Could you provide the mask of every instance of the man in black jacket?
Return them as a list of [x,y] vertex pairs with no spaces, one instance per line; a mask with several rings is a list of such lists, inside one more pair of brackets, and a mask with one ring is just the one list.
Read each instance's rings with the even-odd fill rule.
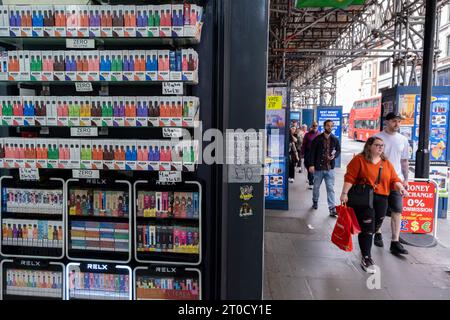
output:
[[335,166],[335,158],[339,157],[341,150],[339,140],[331,133],[334,125],[331,120],[326,120],[324,123],[324,132],[314,139],[311,146],[311,151],[309,155],[309,164],[310,162],[309,172],[314,174],[313,203],[313,208],[317,210],[321,184],[323,179],[325,180],[327,195],[327,200],[330,213],[330,216],[336,217],[334,184],[335,178],[334,168]]

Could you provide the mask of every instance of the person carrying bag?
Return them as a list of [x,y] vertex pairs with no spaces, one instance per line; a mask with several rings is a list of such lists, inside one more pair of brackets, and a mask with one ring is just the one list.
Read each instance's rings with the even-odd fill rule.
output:
[[340,200],[354,209],[361,231],[358,236],[358,240],[361,253],[361,266],[366,272],[375,273],[374,262],[371,256],[371,250],[374,233],[382,223],[386,213],[388,196],[391,189],[398,190],[403,197],[409,196],[391,163],[386,158],[383,152],[384,144],[383,139],[370,137],[365,144],[363,152],[355,156],[348,165]]

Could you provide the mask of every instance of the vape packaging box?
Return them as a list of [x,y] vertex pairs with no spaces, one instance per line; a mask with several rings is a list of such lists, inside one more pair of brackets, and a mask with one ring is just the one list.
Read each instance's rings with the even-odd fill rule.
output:
[[159,127],[160,125],[159,119],[160,101],[162,97],[161,98],[157,97],[148,97],[148,122],[149,126],[154,127]]
[[38,126],[43,126],[47,125],[47,100],[45,97],[41,96],[36,96],[35,98],[34,96],[35,116],[35,125]]
[[136,115],[137,117],[136,102],[135,104],[136,98],[134,97],[126,97],[124,98],[125,102],[125,124],[123,124],[127,127],[136,127]]
[[9,33],[10,37],[19,37],[21,36],[21,32],[20,28],[21,26],[21,22],[20,11],[17,9],[16,11],[16,6],[9,5]]
[[43,37],[44,35],[44,23],[43,6],[32,6],[32,36],[35,37]]
[[159,126],[162,127],[170,126],[171,108],[170,101],[171,97],[160,97],[159,102]]
[[46,139],[36,139],[35,143],[36,145],[36,168],[47,168],[47,155],[48,151]]
[[92,162],[91,164],[92,159],[92,155],[91,140],[81,139],[80,140],[80,168],[83,169],[91,169],[92,167]]
[[[59,155],[60,157],[58,140],[56,139],[46,139],[47,147],[47,155],[48,153],[47,162],[47,167],[50,168],[58,168],[59,164]],[[63,154],[60,155],[63,156]]]
[[19,96],[15,96],[12,101],[13,105],[13,125],[16,126],[23,126],[24,124],[25,117],[24,116],[24,111],[21,97]]
[[60,97],[56,97],[56,112],[57,126],[61,126],[65,127],[69,125],[69,101],[70,97],[66,96],[62,96]]
[[183,49],[182,52],[183,59],[182,61],[183,77],[183,81],[188,81],[197,83],[198,81],[198,56],[197,52],[193,49]]
[[81,5],[79,6],[78,7],[78,22],[77,33],[77,37],[89,37],[89,8],[90,6],[85,5]]
[[158,79],[158,51],[156,50],[147,50],[146,53],[146,80],[149,81],[157,81]]
[[100,78],[100,52],[98,51],[87,51],[88,55],[88,78],[87,76],[88,81],[98,81]]
[[46,6],[41,6],[43,11],[44,19],[44,37],[55,37],[55,16],[54,12],[53,7],[52,5],[44,5]]
[[44,81],[51,81],[53,80],[53,76],[54,64],[53,55],[52,51],[41,51],[41,59],[42,63],[41,80]]
[[66,6],[64,5],[55,5],[54,8],[55,25],[54,32],[55,37],[66,37],[67,19],[66,10]]
[[171,108],[172,114],[171,112],[170,126],[181,127],[183,123],[182,121],[183,107],[183,101],[182,97],[172,97],[171,100]]
[[97,127],[101,127],[102,125],[102,112],[101,99],[103,98],[97,97],[91,97],[90,100],[90,106],[91,104],[90,110],[90,114],[91,114],[90,118],[91,122],[91,126]]
[[24,166],[26,168],[36,168],[36,149],[35,140],[33,139],[25,139],[24,148],[24,163],[25,161]]
[[150,141],[146,141],[146,143],[148,147],[148,170],[151,171],[159,171],[160,151],[160,142],[156,140],[148,140]]
[[131,81],[133,80],[134,70],[134,62],[132,65],[131,61],[133,58],[129,55],[132,54],[132,51],[124,50],[122,52],[122,72],[123,70],[122,77],[123,81]]
[[0,80],[8,80],[8,52],[6,51],[2,51],[4,52],[0,52]]
[[[111,140],[103,140],[103,169],[108,170],[114,170],[114,142]],[[107,196],[107,200],[108,202],[108,198]]]
[[82,62],[81,51],[65,51],[64,54],[64,59],[62,63],[64,67],[65,73],[64,71],[66,81],[76,81],[78,72],[82,72]]
[[87,96],[85,97],[79,97],[80,101],[80,118],[79,120],[80,126],[91,126],[91,97]]
[[98,7],[94,6],[90,6],[88,7],[89,11],[89,36],[90,38],[101,37],[101,11]]
[[149,161],[149,150],[148,143],[145,141],[137,141],[137,157],[136,170],[145,171],[149,170],[148,169]]
[[14,163],[14,167],[17,168],[25,168],[25,141],[30,140],[32,139],[15,139],[15,143],[14,144],[15,148]]
[[6,5],[0,5],[0,36],[2,36],[6,37],[10,36],[9,27],[9,15],[8,6]]
[[124,37],[124,7],[126,6],[120,5],[114,5],[116,6],[112,6],[112,26],[113,24],[112,31],[112,36],[115,37]]
[[172,5],[168,4],[169,5],[161,5],[159,6],[160,10],[159,9],[160,15],[160,29],[159,36],[162,37],[171,37],[172,35]]
[[135,67],[134,80],[137,81],[145,81],[146,79],[146,52],[145,50],[141,50],[139,51],[135,51],[134,59]]
[[148,101],[148,97],[137,97],[136,100],[137,100],[136,111],[136,126],[139,127],[147,127],[148,125],[148,108],[149,104]]
[[91,162],[92,166],[92,169],[99,169],[99,170],[103,169],[103,147],[102,140],[91,140],[91,146],[92,158]]
[[59,139],[57,140],[58,150],[58,168],[63,169],[71,168],[70,167],[70,148],[67,139]]
[[125,170],[136,170],[137,156],[136,141],[132,140],[128,140],[124,142],[125,146]]
[[2,106],[2,125],[7,126],[12,126],[13,124],[13,115],[14,117],[13,108],[13,101],[14,97],[12,96],[5,96],[3,97]]
[[160,19],[161,15],[160,14],[160,10],[158,5],[148,5],[148,18],[147,22],[148,30],[148,37],[159,37],[160,31]]
[[183,159],[182,154],[183,146],[181,141],[172,141],[170,142],[171,162],[171,170],[174,171],[182,171],[183,169]]
[[102,126],[105,127],[112,127],[113,125],[113,103],[110,97],[103,97],[101,98],[102,112]]
[[32,18],[31,7],[27,5],[20,5],[15,7],[19,9],[20,14],[21,24],[20,33],[21,31],[21,37],[32,37]]
[[151,6],[136,6],[136,37],[148,37],[148,17],[149,7]]
[[40,51],[29,51],[30,61],[30,77],[31,81],[41,81],[42,79],[42,68],[43,70],[42,52]]
[[123,127],[125,124],[125,97],[115,97],[110,100],[112,100],[113,110],[113,126],[116,127]]
[[197,97],[183,97],[183,126],[186,127],[195,127],[199,118],[199,98]]
[[11,81],[17,81],[21,80],[21,75],[20,70],[21,72],[20,66],[21,68],[20,61],[20,57],[19,52],[21,51],[8,51],[8,62],[7,66],[8,70],[8,80]]
[[35,119],[36,109],[35,105],[34,98],[33,96],[24,96],[22,98],[23,116],[24,114],[23,125],[26,126],[35,126]]
[[114,145],[114,169],[117,170],[125,170],[126,152],[125,145],[124,141],[120,140],[116,140],[112,142]]
[[81,140],[74,139],[70,139],[69,138],[68,143],[70,150],[70,158],[69,156],[70,161],[69,166],[70,168],[79,169],[81,166],[81,157],[80,150]]
[[4,143],[5,155],[3,165],[4,168],[14,168],[14,164],[15,150],[14,146],[13,139],[7,138],[4,139]]
[[77,97],[70,96],[68,97],[64,97],[67,98],[68,110],[68,126],[79,126],[80,124],[80,102]]
[[170,51],[169,60],[170,76],[170,80],[173,81],[181,81],[182,79],[182,53],[181,49],[176,51]]
[[124,37],[136,37],[136,32],[137,22],[136,17],[137,19],[136,10],[136,6],[132,5],[128,5],[130,6],[124,6]]
[[52,51],[53,57],[53,77],[54,81],[65,81],[65,72],[66,66],[70,67],[69,71],[71,68],[72,70],[72,64],[75,64],[75,62],[71,63],[69,59],[66,63],[65,58],[65,51],[60,50],[58,51]]
[[183,37],[184,35],[184,5],[182,4],[178,4],[176,5],[172,5],[172,37]]
[[172,154],[171,153],[171,141],[169,140],[163,140],[159,142],[160,148],[160,152],[159,150],[160,156],[160,171],[171,171]]
[[122,51],[121,50],[118,50],[114,51],[110,51],[110,52],[112,56],[112,64],[111,81],[123,81],[123,71],[122,73],[124,63]]
[[66,36],[69,37],[77,37],[77,31],[79,24],[79,6],[77,5],[68,5],[65,7],[66,13]]
[[50,126],[57,126],[58,124],[58,120],[57,115],[58,117],[57,106],[57,98],[55,97],[47,97],[45,101],[46,102],[47,116],[47,125]]
[[77,63],[76,80],[79,81],[88,81],[88,68],[89,70],[88,58],[89,52],[87,51],[77,51],[77,60],[76,65]]
[[19,51],[20,67],[21,72],[20,73],[20,79],[26,81],[30,80],[30,51],[26,50],[22,51]]
[[161,81],[170,81],[170,64],[169,59],[170,51],[168,50],[158,50],[158,80]]
[[99,51],[99,55],[100,59],[99,66],[100,73],[99,74],[99,80],[104,81],[109,81],[111,80],[111,76],[112,58],[111,51]]
[[107,5],[109,6],[101,6],[100,15],[101,26],[100,29],[101,37],[112,37],[112,24],[113,26],[112,19],[112,10],[111,6]]

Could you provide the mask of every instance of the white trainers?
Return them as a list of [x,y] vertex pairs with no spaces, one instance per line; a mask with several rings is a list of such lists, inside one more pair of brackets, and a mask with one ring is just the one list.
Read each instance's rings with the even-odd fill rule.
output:
[[292,183],[295,181],[293,178],[289,178],[289,182]]

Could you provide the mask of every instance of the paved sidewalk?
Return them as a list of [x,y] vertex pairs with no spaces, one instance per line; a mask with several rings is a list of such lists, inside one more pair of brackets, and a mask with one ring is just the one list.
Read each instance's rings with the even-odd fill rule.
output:
[[[330,242],[330,238],[336,219],[328,216],[325,185],[322,185],[319,210],[312,210],[312,191],[307,189],[305,174],[297,174],[295,181],[290,187],[290,211],[266,210],[264,299],[410,299],[450,299],[450,221],[440,219],[438,225],[439,244],[433,248],[421,248],[406,246],[411,254],[401,257],[394,256],[389,252],[390,236],[390,221],[388,217],[383,226],[384,248],[373,247],[372,253],[374,261],[381,269],[381,288],[369,290],[365,282],[369,276],[360,267],[360,252],[356,237],[353,238],[354,250],[350,253],[343,252]],[[344,140],[342,160],[343,166],[336,173],[336,196],[339,197],[343,182],[344,168],[354,154],[362,150],[363,143]]]

